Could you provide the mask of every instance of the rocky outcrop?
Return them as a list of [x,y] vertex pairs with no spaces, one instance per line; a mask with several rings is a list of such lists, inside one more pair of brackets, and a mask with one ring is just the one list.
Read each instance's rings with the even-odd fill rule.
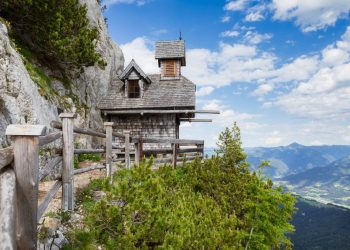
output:
[[[88,9],[87,15],[90,21],[91,25],[97,27],[100,35],[97,45],[97,50],[108,65],[103,69],[97,66],[86,67],[81,71],[68,74],[70,85],[70,89],[86,109],[82,112],[77,112],[77,104],[67,95],[68,91],[63,83],[58,78],[54,78],[52,85],[56,92],[71,105],[62,108],[56,98],[48,100],[40,94],[40,90],[27,71],[21,56],[9,39],[7,27],[0,20],[0,147],[6,147],[9,143],[5,135],[5,130],[8,124],[19,123],[42,124],[49,125],[50,121],[58,119],[58,107],[69,112],[76,112],[78,116],[76,120],[76,125],[85,127],[98,128],[102,128],[102,120],[97,105],[99,101],[107,92],[109,84],[123,70],[124,58],[121,49],[113,42],[109,36],[100,7],[96,0],[81,0],[80,2],[87,5]],[[56,75],[55,70],[44,68],[43,69],[47,75]]]
[[4,147],[8,145],[8,141],[4,135],[7,124],[17,123],[44,124],[49,124],[51,120],[56,119],[57,115],[57,109],[55,105],[44,99],[39,93],[37,84],[33,82],[27,71],[19,54],[11,43],[8,35],[8,31],[5,25],[0,22],[0,145]]

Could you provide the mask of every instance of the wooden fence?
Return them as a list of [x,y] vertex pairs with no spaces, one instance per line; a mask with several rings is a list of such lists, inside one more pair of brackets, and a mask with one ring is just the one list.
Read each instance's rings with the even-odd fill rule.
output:
[[[129,169],[132,161],[130,155],[134,155],[134,163],[138,164],[142,159],[152,155],[156,157],[154,163],[172,163],[175,168],[177,163],[186,159],[190,161],[197,157],[203,157],[204,141],[194,140],[147,138],[131,137],[130,132],[125,130],[123,134],[113,132],[113,123],[109,122],[104,123],[105,128],[103,132],[94,130],[74,127],[75,114],[63,113],[59,115],[62,122],[52,121],[51,127],[59,130],[46,135],[46,127],[41,125],[9,125],[5,134],[12,137],[13,146],[0,150],[0,249],[36,249],[37,239],[37,223],[58,191],[62,188],[62,207],[64,211],[74,209],[74,175],[97,169],[106,169],[107,176],[112,177],[112,162],[121,162]],[[86,153],[105,154],[105,166],[91,166],[78,169],[74,169],[74,155]],[[74,133],[98,137],[105,139],[105,147],[100,149],[74,149]],[[61,176],[53,185],[42,202],[38,206],[38,183],[60,165],[62,164]],[[39,148],[60,139],[62,140],[62,150],[51,158],[43,169],[39,172]],[[112,159],[113,149],[113,137],[124,139],[123,158]],[[144,144],[171,145],[171,148],[162,147],[160,148],[144,149]],[[171,157],[156,158],[159,153],[163,156],[171,155]],[[185,144],[186,148],[180,148]]]

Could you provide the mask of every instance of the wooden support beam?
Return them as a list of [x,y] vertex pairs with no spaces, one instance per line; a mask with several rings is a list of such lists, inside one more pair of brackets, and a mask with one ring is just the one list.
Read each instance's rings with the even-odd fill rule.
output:
[[54,183],[54,184],[45,197],[41,204],[39,205],[38,210],[37,221],[39,221],[42,216],[47,208],[49,204],[55,196],[61,187],[62,186],[62,182],[63,181],[59,180]]
[[57,156],[53,158],[47,163],[47,164],[44,169],[39,175],[39,181],[48,176],[50,172],[54,170],[62,161],[62,157],[61,156]]
[[126,168],[130,168],[131,164],[130,159],[130,131],[126,131],[128,130],[124,131],[125,141],[125,162]]
[[0,170],[8,165],[12,163],[13,159],[13,147],[8,147],[6,148],[0,149]]
[[107,151],[104,149],[74,149],[74,154],[99,154],[104,153]]
[[[111,167],[112,167],[112,137],[113,132],[112,127],[114,123],[112,122],[105,122],[104,125],[106,132],[106,164]],[[112,176],[112,173],[111,174]]]
[[196,113],[215,114],[220,114],[220,111],[214,110],[103,110],[103,111],[105,115],[110,114],[154,114],[181,114]]
[[14,170],[8,167],[0,174],[0,220],[1,224],[0,229],[0,249],[16,249],[16,188],[16,179]]
[[56,133],[52,133],[44,136],[40,136],[39,139],[39,146],[42,146],[50,143],[53,142],[58,139],[62,138],[62,132],[54,132]]
[[74,210],[74,179],[73,175],[74,163],[74,148],[73,121],[75,116],[72,114],[61,113],[59,118],[62,118],[63,145],[63,149],[62,151],[63,155],[62,172],[62,210],[66,211],[69,210]]
[[180,120],[179,118],[180,122],[212,122],[212,119],[206,119],[190,118],[180,118]]
[[14,167],[16,178],[16,194],[17,198],[16,211],[16,232],[17,240],[16,244],[18,249],[36,249],[37,241],[37,212],[39,169],[39,136],[43,135],[46,130],[44,126],[36,125],[9,125],[6,131],[6,135],[13,136],[14,146]]

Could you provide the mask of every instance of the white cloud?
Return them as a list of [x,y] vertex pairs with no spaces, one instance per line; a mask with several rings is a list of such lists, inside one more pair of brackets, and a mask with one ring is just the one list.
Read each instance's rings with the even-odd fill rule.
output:
[[199,88],[196,92],[196,96],[205,96],[210,94],[216,89],[210,86],[206,86],[208,87],[203,87]]
[[227,15],[225,17],[224,15],[221,19],[221,22],[225,23],[230,21],[231,17]]
[[[315,72],[309,75],[312,70],[305,72],[305,79],[297,82],[296,87],[286,94],[279,96],[276,100],[275,104],[288,112],[299,116],[308,117],[324,120],[327,119],[335,119],[339,122],[350,118],[350,109],[349,105],[350,101],[350,51],[346,45],[350,42],[349,27],[340,40],[328,46],[320,52],[318,56],[314,56],[312,60],[318,62],[313,64],[317,66]],[[303,60],[309,60],[305,56]],[[314,69],[314,66],[309,67]]]
[[106,0],[102,2],[104,3],[103,4],[107,6],[110,6],[116,4],[137,4],[138,6],[142,6],[151,0]]
[[239,36],[240,33],[238,31],[232,30],[228,30],[221,33],[222,38],[223,37],[235,37]]
[[252,7],[247,10],[247,13],[244,20],[248,22],[256,22],[261,21],[265,19],[264,14],[265,11],[267,7],[263,2],[262,4],[258,4]]
[[264,16],[259,12],[254,12],[247,14],[245,17],[245,21],[250,22],[255,22],[264,20]]
[[308,32],[313,31],[334,25],[337,20],[341,18],[346,18],[350,9],[350,0],[341,0],[337,1],[329,0],[272,0],[272,8],[274,12],[274,19],[283,20],[295,20],[296,25],[298,25],[304,32]]
[[244,10],[249,2],[249,0],[232,0],[234,1],[230,1],[225,5],[224,9],[230,11],[237,11]]
[[281,142],[283,138],[282,137],[280,131],[273,131],[273,132],[269,134],[267,138],[265,140],[265,144],[270,145],[268,146],[273,146],[280,145]]
[[159,69],[156,61],[154,57],[154,47],[153,49],[154,44],[153,42],[144,37],[139,37],[128,43],[124,44],[120,46],[123,52],[125,59],[125,63],[127,64],[133,59],[135,59],[136,63],[142,68],[144,72],[150,74],[153,73],[158,73]]
[[274,85],[270,83],[271,84],[265,84],[259,85],[257,89],[256,88],[252,94],[255,96],[261,96],[266,94],[270,92],[274,89]]
[[[258,116],[254,114],[235,112],[230,106],[226,105],[221,101],[216,99],[214,99],[206,101],[206,104],[202,106],[202,109],[207,110],[216,110],[220,111],[220,114],[216,116],[213,120],[213,123],[220,125],[224,127],[232,126],[235,121],[237,121],[243,124],[249,121],[251,122],[248,123],[254,123],[250,121],[251,120],[257,117]],[[258,126],[258,123],[254,125]]]
[[331,47],[328,47],[322,51],[323,63],[328,66],[332,66],[336,65],[341,64],[349,60],[349,54],[345,51],[343,49],[335,48],[333,46],[329,46]]
[[244,41],[250,44],[258,44],[264,41],[269,40],[273,37],[272,36],[271,34],[261,34],[257,32],[253,31],[247,31],[244,37]]

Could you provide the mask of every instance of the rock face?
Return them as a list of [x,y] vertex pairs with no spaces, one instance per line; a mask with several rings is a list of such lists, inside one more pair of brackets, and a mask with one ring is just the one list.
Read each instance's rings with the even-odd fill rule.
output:
[[0,22],[0,146],[4,147],[8,145],[8,142],[4,136],[7,125],[14,123],[23,123],[27,122],[31,124],[49,124],[51,120],[56,119],[57,115],[57,108],[39,95],[37,84],[32,81],[24,65],[21,57],[11,44],[8,36],[8,32],[6,26]]
[[[0,20],[0,147],[6,147],[9,143],[5,135],[5,131],[8,124],[19,123],[24,123],[49,125],[50,121],[58,119],[58,102],[46,100],[39,92],[38,86],[31,78],[25,67],[21,56],[10,41],[6,27]],[[102,128],[103,126],[101,117],[97,105],[100,99],[106,94],[109,84],[122,71],[124,63],[124,58],[121,49],[110,39],[100,7],[96,0],[80,0],[81,4],[86,4],[88,9],[87,17],[89,18],[91,25],[97,27],[100,35],[97,45],[97,50],[108,65],[103,70],[97,66],[85,67],[82,72],[77,72],[70,74],[71,90],[87,108],[84,113],[78,113],[78,119],[75,120],[77,126],[95,128]],[[52,83],[52,87],[63,96],[67,94],[64,88],[64,84],[57,79]],[[73,101],[66,97],[72,105],[64,111],[71,112],[76,112],[77,108]],[[46,69],[44,70],[50,74],[50,70]]]

